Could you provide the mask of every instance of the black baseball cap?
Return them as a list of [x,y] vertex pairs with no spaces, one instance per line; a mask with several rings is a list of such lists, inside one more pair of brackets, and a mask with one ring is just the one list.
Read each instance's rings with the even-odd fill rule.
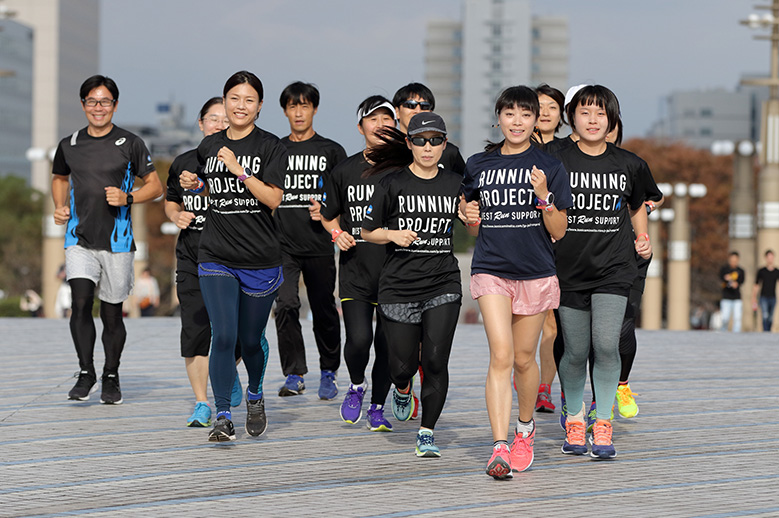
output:
[[412,136],[421,133],[431,131],[437,132],[446,135],[447,133],[446,126],[441,116],[433,112],[420,112],[412,117],[409,122],[407,135]]

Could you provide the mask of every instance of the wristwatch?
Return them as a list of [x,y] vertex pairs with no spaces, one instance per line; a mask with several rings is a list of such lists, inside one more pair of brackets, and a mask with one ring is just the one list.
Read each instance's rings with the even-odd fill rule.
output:
[[126,196],[126,206],[128,206],[128,207],[132,205],[134,201],[133,195],[131,193],[127,193]]
[[241,175],[237,177],[240,182],[244,182],[245,180],[253,175],[252,171],[247,167],[244,168],[244,173]]
[[554,195],[552,192],[548,192],[547,196],[543,199],[536,197],[536,208],[544,210],[550,211],[554,202]]

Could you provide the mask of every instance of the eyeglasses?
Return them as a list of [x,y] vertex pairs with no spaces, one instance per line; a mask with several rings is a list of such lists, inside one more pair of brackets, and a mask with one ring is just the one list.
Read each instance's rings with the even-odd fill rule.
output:
[[107,108],[113,105],[116,101],[115,99],[103,98],[99,99],[91,98],[83,99],[82,98],[82,102],[88,107],[95,107],[99,104],[103,107]]
[[442,145],[446,138],[442,136],[438,136],[434,137],[427,138],[423,137],[410,137],[409,139],[412,145],[419,147],[423,147],[429,142],[431,146],[435,147]]
[[213,115],[205,117],[204,117],[200,120],[204,122],[209,122],[215,124],[222,123],[225,125],[229,126],[229,119],[216,116],[217,115]]
[[418,106],[423,110],[431,110],[432,106],[430,102],[424,101],[408,100],[401,103],[401,106],[409,109],[414,110]]

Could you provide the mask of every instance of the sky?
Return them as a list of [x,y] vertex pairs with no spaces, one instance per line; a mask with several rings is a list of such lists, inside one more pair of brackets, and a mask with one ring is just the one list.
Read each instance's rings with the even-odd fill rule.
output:
[[[315,120],[316,132],[340,142],[350,154],[361,149],[363,141],[356,128],[355,112],[359,102],[373,93],[391,97],[397,88],[412,81],[424,82],[424,43],[426,22],[435,19],[460,19],[460,0],[396,0],[380,2],[373,0],[135,0],[128,2],[101,0],[100,72],[117,80],[122,95],[115,121],[119,124],[155,123],[155,104],[171,100],[183,103],[194,128],[198,108],[211,96],[220,94],[225,80],[236,70],[247,69],[256,73],[265,85],[265,101],[258,125],[282,137],[290,131],[277,100],[283,87],[296,80],[315,83],[321,91],[320,108]],[[610,87],[620,99],[626,137],[643,136],[660,114],[661,100],[674,91],[721,88],[734,90],[743,76],[767,75],[769,67],[769,43],[752,39],[760,33],[738,23],[752,13],[758,0],[659,0],[645,1],[607,0],[531,0],[534,15],[566,16],[570,24],[570,84],[599,83]],[[569,85],[554,85],[564,91]]]

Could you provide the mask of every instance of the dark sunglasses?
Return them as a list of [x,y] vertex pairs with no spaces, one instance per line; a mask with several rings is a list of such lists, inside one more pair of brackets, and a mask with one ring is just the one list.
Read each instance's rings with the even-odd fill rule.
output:
[[414,109],[418,106],[423,110],[431,110],[431,103],[424,101],[408,100],[401,103],[401,106],[405,107],[409,109]]
[[442,136],[437,136],[435,137],[426,138],[424,137],[410,137],[409,139],[412,145],[419,147],[425,146],[428,142],[434,147],[442,145],[446,139]]

